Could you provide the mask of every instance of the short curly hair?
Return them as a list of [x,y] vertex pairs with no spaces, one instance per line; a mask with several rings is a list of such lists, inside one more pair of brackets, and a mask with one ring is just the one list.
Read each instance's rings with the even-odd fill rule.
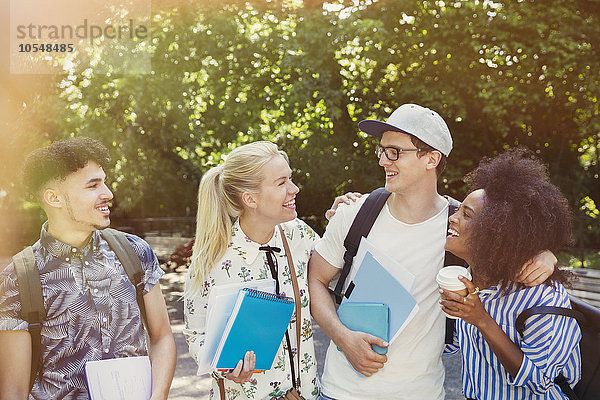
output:
[[[469,186],[469,192],[484,189],[484,208],[474,218],[468,246],[473,250],[471,261],[489,284],[502,284],[505,288],[512,281],[525,263],[544,250],[557,251],[565,245],[571,243],[571,213],[566,199],[557,186],[551,183],[546,166],[528,150],[522,147],[507,150],[494,158],[484,158],[476,169],[466,176],[465,180]],[[550,279],[562,282],[567,282],[569,274],[556,268]]]
[[37,149],[30,153],[27,157],[24,163],[23,174],[23,181],[28,193],[37,198],[44,187],[47,183],[53,180],[63,181],[68,175],[86,166],[89,161],[94,161],[106,170],[109,165],[110,158],[108,150],[103,144],[96,140],[88,137],[77,137],[64,140],[56,141],[45,147]]

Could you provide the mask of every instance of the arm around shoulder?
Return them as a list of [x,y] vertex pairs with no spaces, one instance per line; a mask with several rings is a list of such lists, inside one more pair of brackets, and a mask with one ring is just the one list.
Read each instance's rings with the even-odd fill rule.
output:
[[20,330],[14,331],[0,331],[0,400],[28,399],[30,378],[31,358],[31,337],[28,331]]
[[553,274],[556,267],[557,259],[555,255],[550,250],[545,250],[537,255],[526,263],[523,266],[516,279],[516,281],[530,287],[537,286],[543,283]]
[[167,399],[170,387],[174,374],[177,355],[175,343],[164,298],[158,282],[144,297],[150,341],[150,349],[149,353],[152,369],[152,400]]

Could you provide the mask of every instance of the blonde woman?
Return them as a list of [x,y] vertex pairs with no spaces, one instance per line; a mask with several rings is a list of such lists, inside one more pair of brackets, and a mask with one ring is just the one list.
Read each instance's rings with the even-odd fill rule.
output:
[[[255,142],[237,148],[230,153],[222,164],[209,170],[203,177],[199,187],[196,239],[185,289],[185,332],[191,354],[198,362],[203,350],[207,304],[211,289],[217,285],[271,278],[276,274],[280,292],[292,298],[294,293],[287,260],[278,225],[282,227],[288,242],[298,281],[301,300],[301,330],[300,351],[298,355],[295,323],[291,322],[288,329],[296,371],[300,356],[300,369],[301,393],[307,399],[314,399],[318,394],[316,358],[314,352],[307,285],[307,264],[318,236],[307,224],[297,218],[295,199],[299,189],[293,182],[286,154],[271,142]],[[289,353],[281,345],[272,367],[269,371],[253,373],[255,357],[250,351],[232,372],[215,374],[209,399],[221,399],[218,380],[223,379],[224,398],[231,400],[278,398],[293,387]]]

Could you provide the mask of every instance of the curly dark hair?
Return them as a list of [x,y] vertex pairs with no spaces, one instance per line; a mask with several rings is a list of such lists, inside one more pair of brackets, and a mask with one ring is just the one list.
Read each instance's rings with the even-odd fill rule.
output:
[[[557,251],[563,246],[571,242],[571,213],[566,199],[557,186],[551,183],[546,166],[528,150],[522,147],[507,150],[494,158],[484,158],[476,169],[465,177],[470,192],[480,189],[484,190],[484,208],[473,219],[470,239],[468,244],[473,251],[472,262],[488,283],[493,284],[501,283],[505,288],[512,281],[525,263],[544,250]],[[566,283],[570,274],[557,268],[550,279]]]
[[56,141],[45,147],[37,149],[30,153],[27,157],[24,163],[23,174],[23,179],[25,186],[30,194],[37,198],[46,183],[52,180],[57,180],[62,181],[70,174],[87,165],[89,161],[94,161],[106,170],[109,165],[110,157],[107,148],[97,140],[86,137],[77,137],[59,141]]

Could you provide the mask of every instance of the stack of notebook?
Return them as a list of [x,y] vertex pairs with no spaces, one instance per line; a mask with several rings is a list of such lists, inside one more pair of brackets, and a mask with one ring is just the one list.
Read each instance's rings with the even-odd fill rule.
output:
[[253,289],[244,288],[240,290],[216,351],[211,363],[212,369],[226,370],[235,368],[238,362],[243,359],[247,351],[253,351],[256,356],[255,370],[266,370],[270,369],[291,319],[294,308],[294,299]]
[[198,361],[198,375],[210,373],[214,370],[211,366],[212,361],[238,296],[240,290],[246,288],[258,290],[271,293],[275,293],[275,280],[271,279],[260,279],[243,282],[215,286],[211,288],[208,303],[205,330],[205,340],[203,346],[203,351],[199,354]]
[[[414,276],[405,268],[376,249],[373,245],[363,238],[360,244],[355,261],[358,266],[356,273],[349,283],[353,288],[347,298],[344,298],[338,310],[338,315],[342,323],[351,330],[365,332],[381,338],[391,344],[412,319],[418,310],[418,306],[410,291],[414,282]],[[373,345],[373,350],[384,355],[388,349]]]

